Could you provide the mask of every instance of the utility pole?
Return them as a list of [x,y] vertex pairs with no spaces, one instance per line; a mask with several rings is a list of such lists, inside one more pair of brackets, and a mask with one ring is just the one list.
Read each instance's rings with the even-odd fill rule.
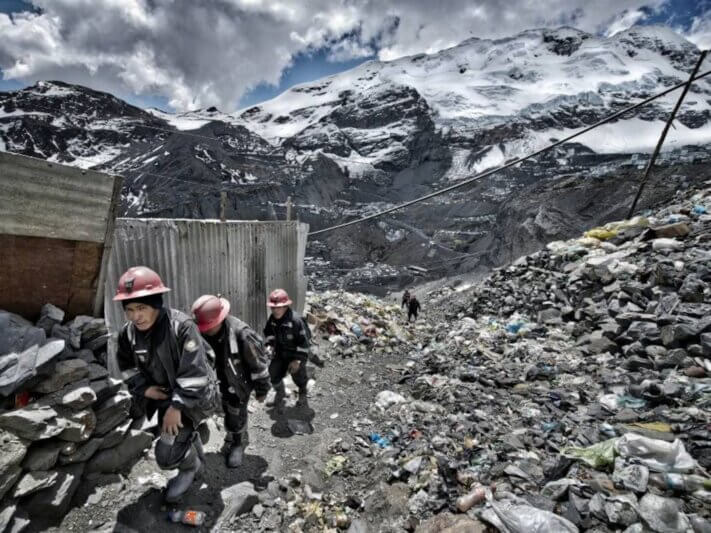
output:
[[701,54],[675,106],[672,111],[668,120],[662,132],[658,142],[645,170],[639,188],[629,211],[627,219],[632,217],[645,186],[652,168],[660,151],[670,127],[696,75],[708,52],[706,49]]
[[287,199],[286,206],[286,220],[288,221],[292,220],[292,208],[293,206],[291,197],[290,195]]

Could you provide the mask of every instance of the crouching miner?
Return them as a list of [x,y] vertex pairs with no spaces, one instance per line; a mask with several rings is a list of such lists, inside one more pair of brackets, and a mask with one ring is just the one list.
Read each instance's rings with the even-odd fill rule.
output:
[[169,291],[157,273],[143,265],[131,268],[121,276],[114,300],[122,303],[128,321],[119,333],[117,359],[133,398],[131,415],[135,418],[146,417],[150,419],[157,412],[162,434],[155,447],[156,462],[161,469],[179,469],[178,475],[169,481],[165,494],[166,503],[177,502],[190,487],[204,462],[202,444],[196,428],[214,408],[219,396],[216,376],[208,361],[206,346],[192,318],[176,310],[163,308],[163,294]]
[[248,403],[251,391],[255,390],[257,401],[263,402],[270,388],[268,362],[261,337],[244,322],[229,314],[231,305],[227,299],[211,295],[203,295],[192,304],[192,312],[199,329],[215,353],[215,364],[220,387],[226,432],[227,466],[231,468],[238,468],[242,463],[245,448],[248,444]]
[[264,330],[265,343],[273,350],[273,357],[269,367],[271,382],[276,392],[275,399],[275,409],[279,412],[283,407],[286,393],[283,379],[288,371],[298,388],[298,406],[307,406],[307,385],[308,379],[306,365],[309,355],[310,348],[308,327],[301,318],[290,307],[292,301],[284,289],[276,289],[269,296],[267,304],[271,311]]

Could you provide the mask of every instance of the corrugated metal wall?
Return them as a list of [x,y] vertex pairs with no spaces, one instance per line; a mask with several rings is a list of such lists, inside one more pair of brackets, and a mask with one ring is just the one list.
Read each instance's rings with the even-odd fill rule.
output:
[[105,303],[105,315],[111,329],[115,332],[125,321],[121,305],[111,300],[120,275],[131,266],[144,265],[156,270],[172,291],[166,295],[167,305],[188,312],[193,301],[203,293],[220,293],[232,303],[232,313],[260,332],[267,317],[266,299],[269,292],[278,287],[286,289],[295,301],[295,309],[302,312],[305,301],[306,279],[302,270],[309,225],[293,221],[230,221],[174,219],[116,219],[115,242],[108,267]]
[[75,168],[21,155],[0,152],[0,248],[2,252],[0,265],[0,308],[18,313],[33,321],[38,315],[43,304],[50,302],[65,310],[68,318],[81,314],[99,314],[103,306],[103,275],[113,235],[113,225],[120,196],[122,178],[94,171]]

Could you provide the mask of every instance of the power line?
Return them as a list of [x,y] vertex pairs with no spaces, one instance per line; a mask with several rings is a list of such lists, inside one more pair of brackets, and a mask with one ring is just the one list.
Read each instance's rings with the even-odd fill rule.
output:
[[[361,218],[308,233],[309,237],[332,231],[380,217],[387,214],[462,187],[516,165],[552,149],[586,133],[627,113],[645,105],[650,102],[662,97],[688,84],[690,81],[685,81],[613,114],[569,136],[520,158],[514,160],[502,166],[481,173],[456,184],[384,210]],[[690,80],[696,81],[711,74],[711,69]]]

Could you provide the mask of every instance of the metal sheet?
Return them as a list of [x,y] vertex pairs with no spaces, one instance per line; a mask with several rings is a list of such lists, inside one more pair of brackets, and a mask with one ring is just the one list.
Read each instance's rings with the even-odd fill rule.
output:
[[105,240],[107,225],[111,217],[111,209],[117,177],[90,170],[86,170],[10,153],[0,152],[0,234],[19,235],[101,243]]
[[105,308],[105,315],[112,331],[117,331],[125,320],[121,306],[111,300],[120,275],[132,265],[145,265],[157,271],[172,291],[166,295],[166,305],[187,311],[196,298],[205,293],[221,294],[231,302],[232,312],[258,331],[262,331],[267,316],[266,299],[270,291],[278,287],[286,289],[293,297],[296,311],[304,311],[306,285],[303,266],[308,229],[308,225],[296,222],[273,222],[166,219],[116,219],[114,245],[107,270]]

